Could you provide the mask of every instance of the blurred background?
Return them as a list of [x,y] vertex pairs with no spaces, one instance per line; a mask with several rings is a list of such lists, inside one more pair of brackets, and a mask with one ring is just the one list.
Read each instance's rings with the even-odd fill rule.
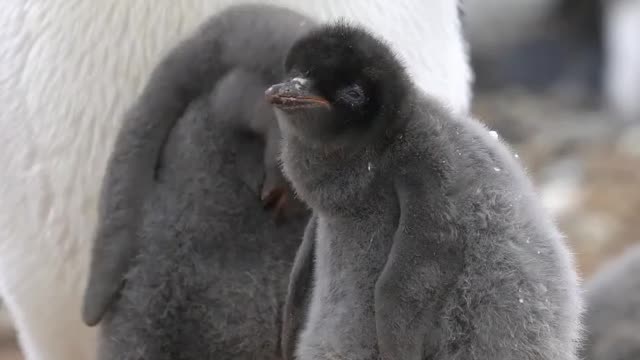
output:
[[[575,254],[579,271],[586,280],[607,260],[619,254],[629,245],[640,240],[640,0],[464,0],[461,13],[475,75],[473,113],[512,145],[535,182],[545,204],[566,236]],[[0,360],[21,360],[7,314],[0,308]]]
[[545,204],[553,214],[576,255],[578,270],[586,279],[606,261],[640,238],[640,68],[640,0],[465,0],[463,19],[475,75],[473,113],[512,145],[536,183]]

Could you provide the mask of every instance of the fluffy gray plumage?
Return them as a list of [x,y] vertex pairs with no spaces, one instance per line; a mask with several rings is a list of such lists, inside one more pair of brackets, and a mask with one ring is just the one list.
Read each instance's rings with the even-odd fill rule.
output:
[[358,27],[335,23],[315,30],[295,43],[286,59],[286,82],[269,87],[267,98],[275,105],[283,136],[282,160],[285,172],[299,196],[312,208],[314,214],[308,226],[292,272],[285,312],[283,344],[297,343],[295,353],[290,346],[285,358],[309,359],[460,360],[574,360],[582,305],[572,258],[559,232],[542,208],[528,177],[505,144],[490,135],[486,128],[472,118],[457,118],[415,88],[399,62],[384,43]]
[[[88,325],[102,324],[101,359],[162,359],[278,359],[282,307],[286,293],[288,274],[310,213],[301,204],[287,198],[286,182],[278,168],[277,157],[280,135],[273,111],[264,100],[265,85],[282,76],[282,62],[291,43],[313,25],[309,19],[285,9],[268,6],[238,6],[218,14],[169,54],[154,71],[148,85],[129,113],[119,136],[104,180],[99,225],[93,252],[90,277],[85,296],[83,318]],[[260,193],[271,188],[280,191],[275,197],[288,209],[287,220],[278,226],[269,212],[264,211]]]
[[585,333],[585,341],[582,347],[581,359],[588,360],[635,360],[640,359],[640,245],[635,245],[620,256],[604,266],[585,286],[586,313],[584,317]]

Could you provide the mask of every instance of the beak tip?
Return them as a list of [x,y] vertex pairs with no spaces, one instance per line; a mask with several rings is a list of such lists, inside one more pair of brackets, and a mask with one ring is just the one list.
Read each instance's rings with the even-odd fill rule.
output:
[[305,88],[303,86],[299,80],[278,84],[276,84],[271,86],[265,90],[265,100],[270,104],[282,109],[308,107],[319,107],[317,106],[331,107],[328,101],[322,97],[313,95]]

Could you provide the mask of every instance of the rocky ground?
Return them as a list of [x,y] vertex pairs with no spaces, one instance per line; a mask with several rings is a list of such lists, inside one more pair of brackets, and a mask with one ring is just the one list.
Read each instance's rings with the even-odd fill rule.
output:
[[[588,106],[554,94],[536,95],[517,90],[512,89],[490,94],[476,95],[474,110],[476,116],[496,131],[512,146],[534,180],[545,204],[553,214],[576,255],[577,265],[582,275],[587,278],[605,261],[620,252],[631,243],[640,241],[640,125],[633,127],[622,127],[609,115],[593,106]],[[0,333],[0,360],[21,360],[12,333]]]

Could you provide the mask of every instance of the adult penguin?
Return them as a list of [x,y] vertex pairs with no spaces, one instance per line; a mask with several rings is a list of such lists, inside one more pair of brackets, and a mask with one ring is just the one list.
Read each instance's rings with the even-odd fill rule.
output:
[[[16,324],[20,343],[28,360],[92,359],[95,352],[95,331],[85,326],[80,319],[82,296],[87,279],[91,240],[95,231],[100,183],[124,112],[135,99],[160,57],[209,16],[227,7],[248,0],[115,1],[5,0],[0,15],[0,105],[0,168],[4,169],[0,187],[0,293]],[[364,23],[392,42],[419,86],[458,112],[467,113],[470,103],[470,72],[460,27],[457,2],[448,0],[406,0],[391,2],[384,0],[277,0],[268,2],[288,7],[321,20],[343,17]]]

